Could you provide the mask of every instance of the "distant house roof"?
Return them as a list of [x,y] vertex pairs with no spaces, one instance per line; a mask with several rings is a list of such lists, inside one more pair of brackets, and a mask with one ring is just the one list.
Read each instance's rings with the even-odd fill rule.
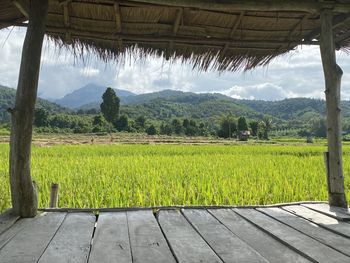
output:
[[[348,49],[350,45],[350,0],[329,1],[307,0],[275,0],[247,1],[229,0],[224,1],[194,0],[190,1],[180,0],[129,0],[125,1],[107,0],[50,0],[47,24],[47,33],[58,45],[67,46],[73,49],[75,53],[81,55],[88,51],[92,51],[98,54],[103,60],[114,59],[121,60],[128,51],[142,57],[148,54],[162,56],[168,59],[179,58],[185,62],[190,61],[196,69],[205,70],[209,69],[234,71],[241,69],[248,70],[260,65],[265,65],[278,55],[285,54],[301,44],[318,44],[318,39],[320,32],[320,10],[325,7],[333,9],[335,15],[333,21],[336,44],[339,49]],[[29,5],[26,0],[1,0],[0,5],[0,29],[13,25],[26,26],[23,22],[27,20]]]

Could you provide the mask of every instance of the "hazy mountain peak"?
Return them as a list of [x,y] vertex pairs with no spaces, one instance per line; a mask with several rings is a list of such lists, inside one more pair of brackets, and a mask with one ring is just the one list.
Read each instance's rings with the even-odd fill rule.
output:
[[[54,101],[61,105],[71,108],[78,108],[84,105],[94,103],[100,103],[102,100],[102,95],[108,86],[104,86],[92,83],[90,83],[78,89],[77,89],[60,99]],[[126,90],[118,89],[114,89],[116,92],[118,97],[123,98],[131,96],[137,95]]]

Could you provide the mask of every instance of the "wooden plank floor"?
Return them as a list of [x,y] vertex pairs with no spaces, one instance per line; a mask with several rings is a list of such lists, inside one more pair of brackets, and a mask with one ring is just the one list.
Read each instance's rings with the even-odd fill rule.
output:
[[43,212],[33,219],[19,219],[8,214],[0,215],[0,263],[35,262],[141,262],[280,262],[350,262],[350,214],[348,210],[331,208],[325,204],[300,203],[261,207],[211,207],[197,208],[183,207],[148,209],[83,210],[66,210],[62,209],[48,212]]

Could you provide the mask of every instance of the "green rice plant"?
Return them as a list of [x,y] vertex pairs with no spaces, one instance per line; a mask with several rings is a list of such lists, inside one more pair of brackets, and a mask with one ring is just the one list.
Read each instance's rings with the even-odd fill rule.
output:
[[[59,207],[91,208],[143,206],[190,205],[241,205],[266,204],[310,200],[327,200],[326,178],[322,153],[327,149],[324,145],[312,145],[300,144],[288,145],[274,144],[200,145],[115,145],[61,145],[49,147],[33,147],[32,160],[32,175],[37,184],[39,207],[48,207],[51,182],[59,183]],[[0,212],[10,207],[10,195],[8,175],[8,145],[0,144]],[[350,198],[350,146],[344,146],[344,170],[347,195]]]

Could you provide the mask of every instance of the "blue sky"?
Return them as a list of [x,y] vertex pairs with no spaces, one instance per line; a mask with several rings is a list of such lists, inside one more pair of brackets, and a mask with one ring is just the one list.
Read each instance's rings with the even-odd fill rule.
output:
[[[123,67],[112,62],[107,64],[91,56],[88,63],[76,61],[70,53],[57,50],[51,42],[45,40],[43,51],[39,84],[39,96],[46,98],[58,98],[89,83],[93,83],[131,91],[137,93],[144,93],[168,89],[196,92],[217,92],[237,98],[275,100],[286,98],[299,97],[324,98],[324,82],[319,51],[318,47],[303,46],[294,51],[275,60],[267,67],[259,68],[249,72],[228,72],[220,74],[216,72],[201,72],[193,71],[190,65],[183,65],[179,63],[170,64],[164,60],[150,57],[145,61],[140,61],[136,59],[129,59]],[[0,56],[2,60],[0,64],[0,84],[5,86],[16,87],[18,77],[22,45],[25,33],[24,29],[14,28],[0,31]],[[350,99],[350,56],[343,52],[337,52],[338,63],[344,71],[342,90],[342,99]]]

